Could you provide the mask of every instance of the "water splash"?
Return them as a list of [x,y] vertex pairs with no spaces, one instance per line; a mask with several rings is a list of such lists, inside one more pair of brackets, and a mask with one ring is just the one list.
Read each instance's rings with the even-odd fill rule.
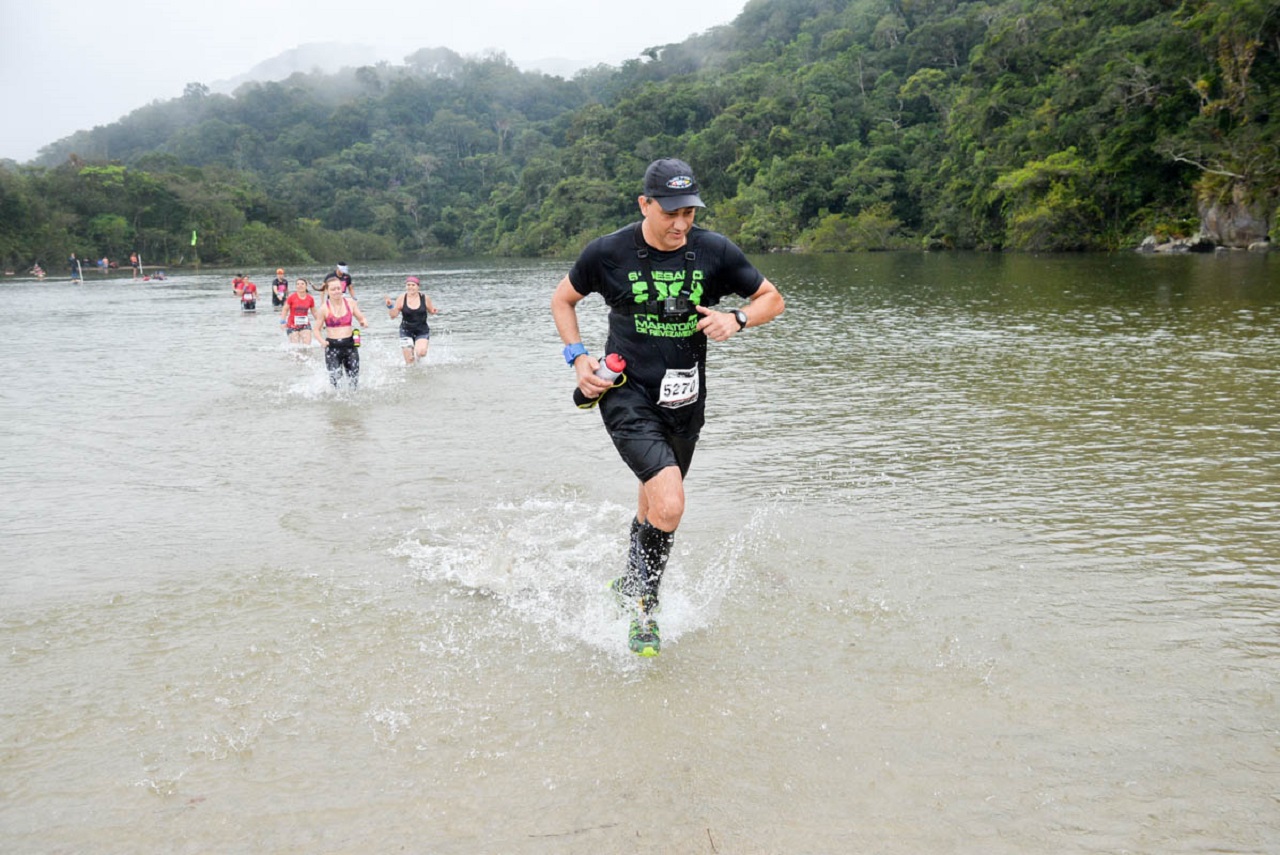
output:
[[[623,651],[628,619],[607,592],[607,584],[624,569],[632,509],[610,502],[590,503],[575,495],[538,493],[516,501],[500,501],[486,507],[464,512],[452,511],[429,516],[422,525],[408,532],[390,552],[406,560],[420,582],[450,584],[466,595],[492,598],[497,605],[494,620],[512,622],[532,631],[550,649],[565,651],[583,645],[600,651]],[[759,514],[708,561],[691,548],[680,549],[679,537],[664,578],[660,616],[665,646],[714,623],[725,599],[739,580],[765,517]]]

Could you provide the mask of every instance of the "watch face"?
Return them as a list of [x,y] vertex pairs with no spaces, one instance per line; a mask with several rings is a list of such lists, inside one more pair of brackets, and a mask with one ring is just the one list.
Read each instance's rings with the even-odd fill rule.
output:
[[745,328],[748,321],[748,319],[744,311],[735,309],[733,313],[739,325],[740,329]]

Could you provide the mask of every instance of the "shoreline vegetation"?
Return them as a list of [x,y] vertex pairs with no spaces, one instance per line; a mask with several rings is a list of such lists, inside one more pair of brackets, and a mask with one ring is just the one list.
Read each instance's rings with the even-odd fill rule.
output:
[[0,266],[22,272],[38,262],[56,278],[68,256],[126,258],[132,250],[163,265],[324,266],[334,259],[411,261],[457,257],[573,257],[599,230],[634,220],[635,175],[657,156],[677,156],[696,165],[709,207],[701,221],[751,252],[976,251],[1044,252],[1270,250],[1280,196],[1280,17],[1266,0],[1125,0],[955,0],[909,5],[872,0],[750,0],[736,20],[675,44],[656,46],[618,67],[598,66],[567,79],[520,70],[501,52],[467,58],[445,48],[422,48],[397,65],[382,64],[245,84],[228,96],[191,82],[180,97],[143,106],[117,121],[50,143],[33,163],[0,162]]
[[[5,268],[0,273],[4,278],[14,281],[82,281],[87,284],[118,279],[126,279],[139,282],[166,281],[174,275],[189,272],[198,272],[202,269],[232,269],[238,262],[197,265],[189,262],[178,261],[167,265],[148,266],[141,275],[134,277],[130,268],[112,268],[106,271],[95,267],[86,269],[82,280],[72,280],[67,272],[37,274]],[[1131,252],[1146,254],[1213,254],[1217,255],[1245,253],[1264,254],[1279,251],[1279,247],[1268,239],[1257,241],[1247,247],[1228,247],[1215,244],[1201,236],[1158,243],[1154,237],[1149,237],[1139,246],[1124,250],[1088,250],[1069,253],[1079,255]],[[961,250],[927,246],[913,249],[874,250],[876,252],[972,252],[978,250]],[[407,259],[397,257],[381,259],[361,259],[366,264],[409,263]],[[446,255],[431,259],[438,262],[466,258]],[[769,251],[775,253],[803,252],[792,248],[782,248]],[[322,268],[322,264],[308,263],[304,266]],[[268,272],[264,270],[260,277],[265,277]]]

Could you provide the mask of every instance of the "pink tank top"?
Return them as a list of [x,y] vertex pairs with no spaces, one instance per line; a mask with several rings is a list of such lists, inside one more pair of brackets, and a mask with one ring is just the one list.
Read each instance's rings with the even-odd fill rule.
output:
[[325,324],[327,328],[350,326],[353,318],[353,311],[344,297],[344,305],[346,309],[346,315],[338,317],[334,316],[327,300],[326,302],[326,317]]

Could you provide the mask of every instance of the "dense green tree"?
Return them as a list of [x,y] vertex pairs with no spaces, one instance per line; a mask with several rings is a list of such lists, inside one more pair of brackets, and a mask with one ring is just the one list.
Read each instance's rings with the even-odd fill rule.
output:
[[31,166],[0,165],[0,260],[15,268],[77,252],[90,256],[136,249],[155,261],[190,259],[190,230],[198,228],[204,262],[350,258],[449,253],[571,253],[590,236],[633,219],[642,168],[656,156],[682,156],[696,165],[709,206],[703,217],[750,249],[852,250],[928,246],[1039,250],[1110,248],[1195,229],[1203,212],[1235,212],[1273,220],[1280,183],[1280,14],[1271,0],[752,0],[733,23],[675,44],[651,46],[617,68],[600,66],[568,79],[520,71],[500,52],[469,58],[443,48],[423,48],[404,61],[244,85],[228,97],[193,81],[178,98],[141,107],[119,121],[52,143]]

